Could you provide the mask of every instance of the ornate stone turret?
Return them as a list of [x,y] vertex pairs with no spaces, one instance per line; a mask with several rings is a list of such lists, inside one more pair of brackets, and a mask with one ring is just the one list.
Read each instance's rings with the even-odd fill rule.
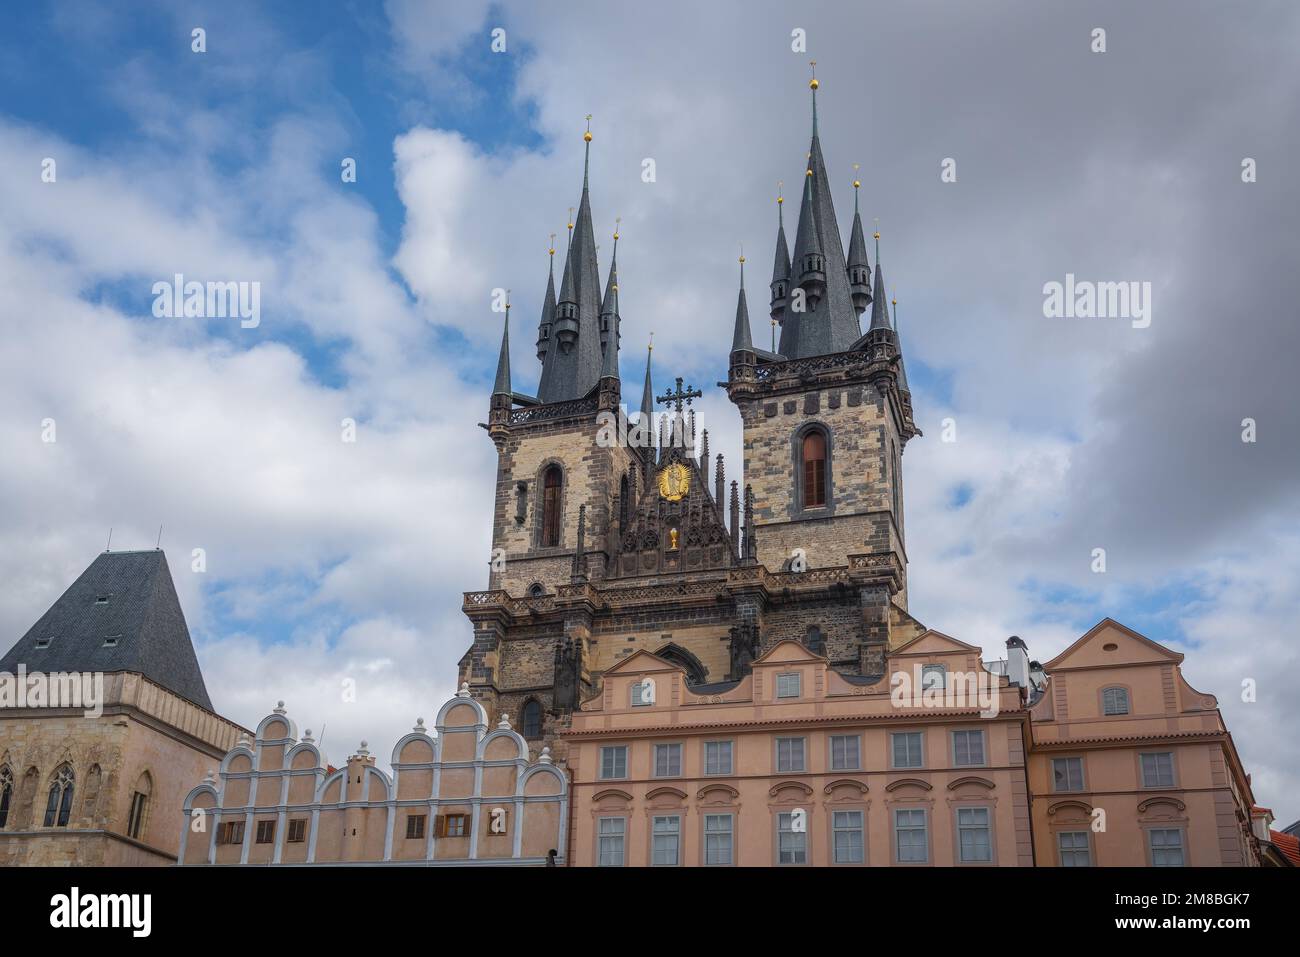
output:
[[854,190],[854,216],[847,262],[852,303],[857,314],[861,315],[872,301],[870,286],[871,270],[867,257],[858,202],[860,182],[856,177],[853,182]]
[[509,289],[507,292],[502,339],[492,395],[490,400],[489,421],[489,434],[496,443],[508,433],[510,412],[513,404],[511,382],[509,347]]
[[783,196],[779,194],[777,199],[778,211],[778,230],[772,278],[770,284],[771,295],[770,306],[770,317],[778,323],[783,321],[788,299],[791,263],[784,230],[783,215]]
[[752,379],[757,358],[753,345],[744,284],[744,268],[745,258],[743,254],[739,257],[740,271],[740,285],[737,302],[730,359],[730,377],[737,380],[744,379]]

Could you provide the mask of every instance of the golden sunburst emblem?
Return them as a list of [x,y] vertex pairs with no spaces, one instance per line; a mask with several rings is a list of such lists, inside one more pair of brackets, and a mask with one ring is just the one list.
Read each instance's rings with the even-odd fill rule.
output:
[[666,500],[674,502],[681,500],[687,494],[689,487],[689,472],[686,466],[680,463],[673,463],[663,468],[658,475],[658,480],[660,495]]

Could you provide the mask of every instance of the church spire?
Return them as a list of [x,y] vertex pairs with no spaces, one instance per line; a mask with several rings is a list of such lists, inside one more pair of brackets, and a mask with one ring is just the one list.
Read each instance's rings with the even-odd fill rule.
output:
[[784,231],[782,183],[779,183],[777,202],[778,210],[778,229],[772,277],[770,284],[771,295],[770,304],[770,315],[773,320],[782,321],[786,307],[791,265],[790,256]]
[[643,426],[649,423],[653,417],[654,406],[651,369],[651,363],[653,347],[653,332],[647,348],[647,357],[641,408],[641,422]]
[[738,261],[740,265],[740,284],[737,303],[732,348],[732,352],[754,352],[744,282],[744,268],[745,258],[742,251]]
[[511,383],[509,349],[509,313],[510,309],[509,290],[506,290],[505,317],[503,328],[503,332],[494,386],[493,395],[503,395],[508,396],[512,395]]
[[875,279],[872,314],[869,330],[884,329],[891,329],[880,259],[879,246],[880,234],[878,230],[874,234],[876,245],[876,256]]
[[[853,181],[854,195],[854,216],[847,262],[849,276],[851,297],[855,311],[860,316],[872,300],[870,287],[871,271],[866,251],[859,206],[860,181],[856,176]],[[859,164],[854,164],[855,175]]]
[[899,368],[898,377],[898,385],[901,392],[911,394],[908,386],[901,343],[901,335],[898,324],[896,291],[891,301],[893,309],[893,323],[898,353]]
[[[613,250],[600,312],[601,339],[602,349],[608,352],[607,346],[611,330],[616,330],[619,321],[618,302],[617,247],[620,236],[618,224],[621,220],[616,218],[616,227],[613,236]],[[617,337],[615,343],[617,349]]]
[[810,310],[815,310],[825,291],[826,285],[825,265],[821,242],[817,227],[813,194],[813,169],[806,170],[804,195],[797,232],[795,256],[798,284],[805,292]]
[[556,302],[553,265],[554,261],[555,247],[554,243],[555,235],[553,232],[550,236],[548,271],[548,281],[539,323],[539,328],[537,344],[537,358],[543,362],[543,378],[545,375],[545,358],[551,344],[551,328],[554,317]]

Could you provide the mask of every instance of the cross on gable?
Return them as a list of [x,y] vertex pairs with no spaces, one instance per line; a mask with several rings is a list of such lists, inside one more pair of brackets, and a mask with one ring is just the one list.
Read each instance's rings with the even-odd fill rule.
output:
[[667,392],[662,396],[656,398],[656,402],[662,404],[675,403],[677,413],[682,412],[683,402],[689,406],[694,398],[702,398],[702,392],[689,386],[683,391],[683,380],[680,376],[675,379],[676,388],[674,392]]

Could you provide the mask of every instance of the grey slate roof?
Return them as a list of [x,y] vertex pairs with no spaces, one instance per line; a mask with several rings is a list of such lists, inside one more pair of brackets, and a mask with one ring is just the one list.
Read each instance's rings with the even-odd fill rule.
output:
[[880,261],[878,252],[875,272],[871,320],[869,328],[871,330],[892,328],[889,316]]
[[740,286],[738,297],[732,347],[732,352],[743,351],[753,352],[753,344],[744,283],[743,260],[740,266]]
[[[857,313],[853,307],[849,286],[846,259],[834,209],[821,146],[816,127],[814,98],[814,127],[808,164],[813,173],[805,187],[802,207],[808,207],[808,224],[814,234],[807,240],[797,239],[793,257],[791,282],[798,283],[802,256],[814,242],[824,257],[826,292],[815,307],[798,314],[787,308],[783,324],[778,353],[791,359],[848,351],[861,335]],[[799,237],[804,233],[805,209],[801,208]]]
[[772,283],[789,279],[791,264],[783,223],[783,203],[778,203],[778,231],[772,279]]
[[[553,250],[549,257],[548,279],[546,292],[539,322],[539,360],[545,356],[543,351],[557,348],[553,336],[543,338],[543,333],[553,321],[556,303],[553,269]],[[539,394],[546,385],[548,378],[548,370],[544,361],[538,388]]]
[[641,407],[642,421],[647,423],[653,416],[654,405],[653,396],[651,369],[652,346],[647,349],[647,360]]
[[579,398],[586,395],[598,384],[602,366],[599,320],[601,304],[601,294],[588,187],[589,143],[580,204],[567,254],[559,301],[576,303],[579,327],[577,340],[567,352],[561,349],[553,334],[551,346],[544,360],[538,396],[541,402],[550,403]]
[[[213,711],[164,553],[160,550],[101,553],[0,661],[0,671],[14,674],[21,663],[30,672],[135,672],[202,707]],[[36,649],[37,638],[51,638],[48,648]],[[115,647],[104,647],[105,637],[118,636]],[[96,601],[107,595],[107,602]]]
[[509,349],[509,306],[507,305],[503,327],[503,333],[494,385],[493,394],[512,395],[510,370]]

